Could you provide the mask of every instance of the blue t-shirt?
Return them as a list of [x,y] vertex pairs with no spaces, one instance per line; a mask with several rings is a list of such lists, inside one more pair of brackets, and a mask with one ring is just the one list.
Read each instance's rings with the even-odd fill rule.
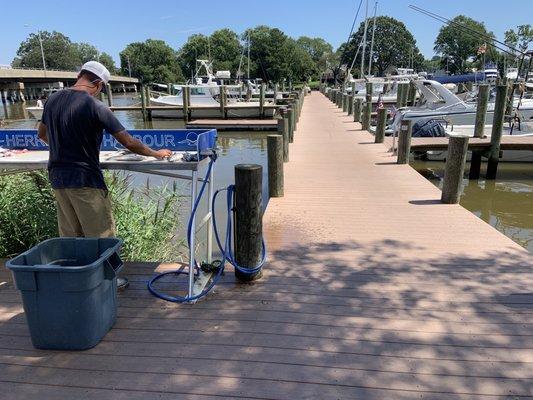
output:
[[91,188],[107,189],[104,180],[99,161],[100,148],[104,129],[111,134],[116,134],[125,129],[108,107],[84,91],[66,89],[57,92],[50,96],[45,105],[43,112],[42,122],[47,128],[50,152],[48,166],[49,178],[53,189],[92,187]]

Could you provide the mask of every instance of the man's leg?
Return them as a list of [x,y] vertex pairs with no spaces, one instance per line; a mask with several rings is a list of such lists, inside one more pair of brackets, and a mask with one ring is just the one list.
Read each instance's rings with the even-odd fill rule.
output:
[[[81,188],[79,189],[67,189],[75,211],[81,225],[83,233],[85,237],[95,237],[99,238],[112,237],[116,236],[116,232],[114,220],[112,213],[110,197],[107,191],[101,189],[89,188]],[[117,278],[117,288],[124,289],[130,284],[125,277]]]
[[82,228],[67,192],[65,191],[68,189],[55,189],[54,193],[56,200],[57,214],[59,233],[61,237],[82,237],[83,233]]

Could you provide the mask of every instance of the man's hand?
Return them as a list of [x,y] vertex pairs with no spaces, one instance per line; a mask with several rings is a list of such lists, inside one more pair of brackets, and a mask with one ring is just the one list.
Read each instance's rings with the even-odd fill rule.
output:
[[158,159],[162,159],[170,157],[173,153],[169,150],[165,149],[156,151],[145,145],[140,141],[132,137],[128,132],[124,130],[115,134],[114,135],[118,142],[126,148],[132,152],[138,154],[145,156],[154,157]]
[[48,140],[47,129],[46,125],[45,125],[41,122],[39,122],[38,129],[38,138],[47,144],[49,144]]
[[161,160],[169,157],[172,155],[172,151],[171,151],[167,149],[160,149],[162,150],[155,151],[154,157]]

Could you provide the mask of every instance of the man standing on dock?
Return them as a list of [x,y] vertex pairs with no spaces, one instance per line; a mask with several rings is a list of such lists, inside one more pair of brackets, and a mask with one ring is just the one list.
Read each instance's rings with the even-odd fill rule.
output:
[[[39,138],[49,144],[50,151],[48,168],[50,181],[56,198],[59,232],[61,237],[112,237],[116,235],[110,200],[99,161],[100,148],[104,129],[126,148],[134,153],[161,159],[168,157],[173,153],[169,150],[154,151],[129,134],[108,107],[94,97],[105,90],[111,75],[106,67],[95,61],[89,61],[83,65],[75,85],[70,88],[54,93],[46,102],[38,129]],[[119,288],[125,288],[128,284],[127,278],[119,278],[118,284]]]

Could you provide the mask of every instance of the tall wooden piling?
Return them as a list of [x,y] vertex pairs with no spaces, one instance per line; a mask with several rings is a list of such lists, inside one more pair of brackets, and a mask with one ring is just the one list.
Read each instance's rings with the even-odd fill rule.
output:
[[280,111],[281,118],[278,121],[277,130],[279,135],[283,136],[283,158],[284,162],[289,162],[289,122],[286,109],[282,108]]
[[167,92],[169,95],[173,95],[172,85],[169,81],[169,83],[167,83]]
[[383,108],[379,108],[377,112],[377,121],[375,137],[375,143],[382,143],[384,142],[386,123],[387,113],[387,109]]
[[358,97],[358,98],[355,99],[354,104],[354,110],[353,112],[354,122],[361,122],[362,104],[362,99]]
[[447,152],[443,185],[441,199],[442,202],[448,204],[456,204],[459,202],[463,178],[467,153],[469,136],[463,135],[454,135],[449,137],[449,142]]
[[398,83],[397,85],[396,104],[396,108],[401,108],[402,106],[402,99],[403,95],[404,87],[403,83]]
[[273,100],[273,104],[275,105],[277,104],[277,100],[279,88],[279,84],[277,83],[274,84],[273,92],[273,96],[274,96]]
[[372,104],[371,94],[367,94],[366,96],[366,100],[363,107],[363,112],[361,124],[362,124],[362,129],[368,131],[370,127],[371,120]]
[[107,98],[108,106],[111,107],[113,106],[113,94],[111,89],[111,85],[108,83],[106,84]]
[[[478,87],[478,93],[476,115],[474,133],[474,137],[480,138],[484,136],[484,132],[489,92],[489,85],[485,84],[480,84]],[[469,174],[469,179],[479,179],[482,160],[482,151],[472,151]]]
[[259,107],[260,117],[263,118],[264,118],[265,114],[264,110],[265,96],[265,85],[263,82],[260,87],[260,102]]
[[399,135],[398,140],[398,147],[397,164],[409,164],[410,149],[411,145],[412,125],[412,120],[402,120],[401,123]]
[[145,118],[149,121],[152,121],[152,112],[150,108],[149,108],[151,104],[150,101],[151,95],[151,91],[149,86],[147,86],[145,87],[146,93],[146,98],[145,96],[146,102],[146,108],[147,106],[146,113],[147,117]]
[[219,100],[221,117],[225,119],[227,118],[226,105],[226,88],[224,85],[220,85],[219,90]]
[[145,85],[141,85],[140,91],[141,101],[141,109],[142,113],[143,121],[146,121],[147,117],[146,102],[146,92],[144,86]]
[[347,113],[348,115],[352,115],[353,113],[353,96],[354,95],[350,94],[347,101],[348,102],[347,107]]
[[497,171],[499,161],[500,145],[502,135],[507,97],[507,85],[498,85],[496,88],[496,97],[491,135],[491,143],[489,153],[486,176],[487,179],[496,179]]
[[289,134],[289,142],[292,143],[293,143],[294,137],[294,128],[295,122],[294,115],[295,111],[292,105],[288,108],[288,114]]
[[348,97],[346,93],[345,92],[342,96],[342,109],[345,114],[347,111],[347,101]]
[[280,135],[267,135],[267,147],[268,169],[268,177],[269,197],[283,197],[284,191],[283,152],[283,137]]
[[[254,164],[239,164],[235,166],[235,259],[238,264],[244,267],[252,268],[260,263],[262,252],[262,166]],[[242,281],[252,281],[258,279],[263,275],[261,271],[251,275],[245,274],[235,269],[235,276]]]
[[416,101],[416,96],[417,90],[414,81],[410,81],[408,85],[408,90],[406,106],[414,106]]
[[190,113],[189,109],[190,103],[190,97],[191,91],[189,86],[184,86],[182,89],[182,104],[183,118],[185,122],[188,122],[190,118]]

